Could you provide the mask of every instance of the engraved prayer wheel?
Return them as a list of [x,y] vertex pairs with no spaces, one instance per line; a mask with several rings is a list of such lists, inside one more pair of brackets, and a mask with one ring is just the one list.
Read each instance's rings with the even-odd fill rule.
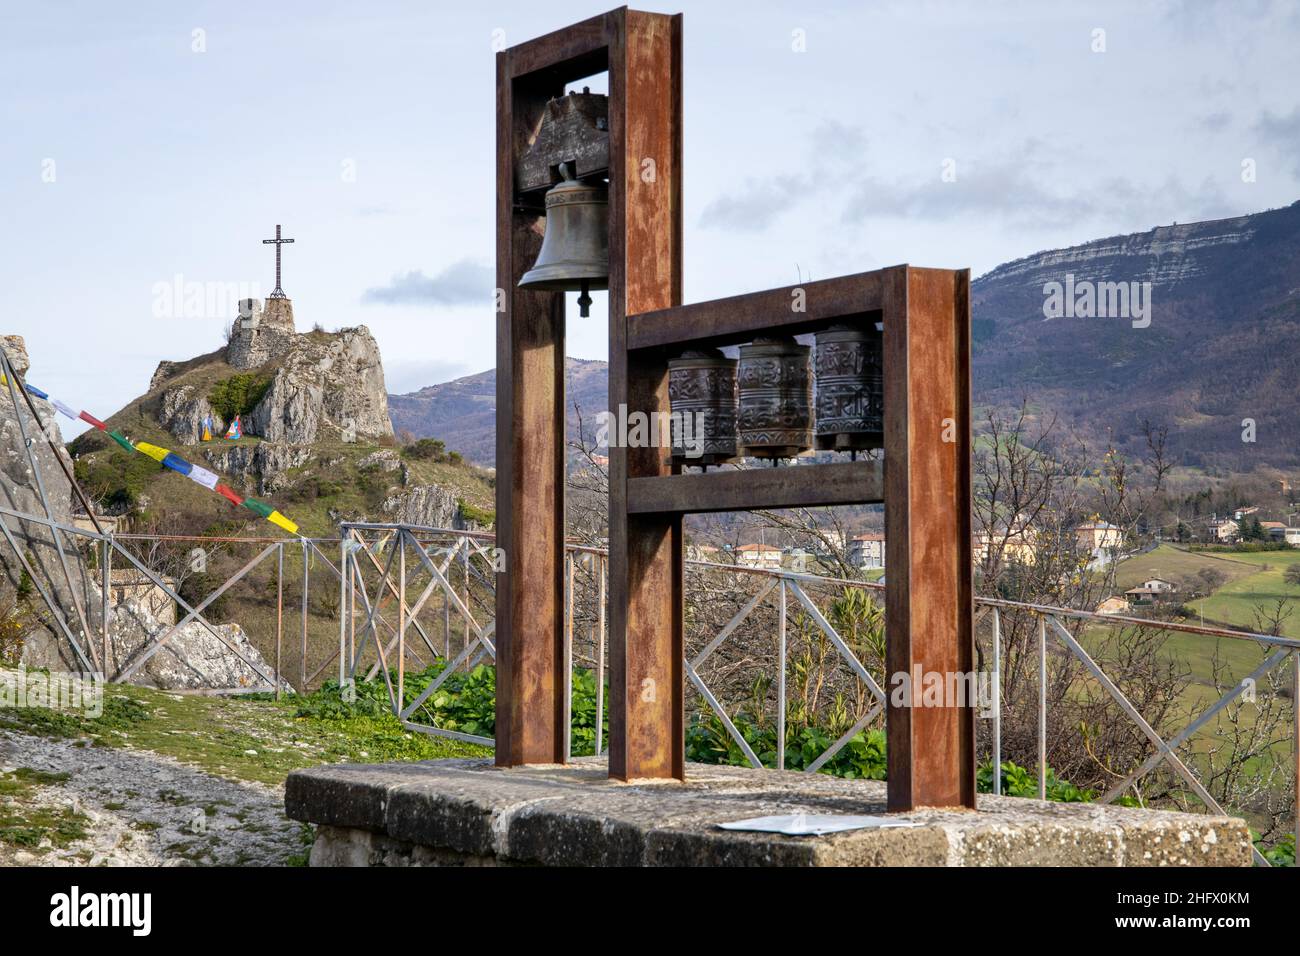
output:
[[788,337],[764,337],[741,347],[738,370],[739,409],[738,420],[738,438],[744,454],[755,457],[776,459],[794,457],[813,446],[812,378],[810,366],[810,348]]
[[854,451],[883,448],[884,414],[883,349],[882,336],[873,323],[867,325],[838,325],[816,334],[815,365],[816,395],[816,448],[820,450]]
[[668,362],[671,441],[671,454],[673,463],[706,467],[735,458],[737,447],[736,418],[736,360],[726,358],[719,349],[692,350]]

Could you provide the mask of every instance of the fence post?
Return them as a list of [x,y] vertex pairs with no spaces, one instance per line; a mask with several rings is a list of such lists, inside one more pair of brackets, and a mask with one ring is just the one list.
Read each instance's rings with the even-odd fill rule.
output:
[[777,702],[777,726],[776,730],[777,742],[776,761],[778,770],[785,770],[786,702],[787,621],[787,590],[785,578],[781,577],[779,584],[778,619]]
[[345,534],[341,527],[340,532],[340,595],[338,608],[339,618],[339,669],[338,683],[342,695],[345,679],[345,660],[348,656],[346,643],[349,616],[348,607],[349,556]]
[[307,656],[308,622],[309,578],[309,554],[307,542],[303,540],[303,568],[301,614],[301,649],[300,672],[300,693],[305,695],[307,691]]
[[112,551],[109,540],[105,538],[102,543],[101,574],[101,588],[102,662],[105,682],[111,681],[112,673],[110,658],[111,562]]
[[566,551],[565,616],[563,655],[564,678],[563,697],[563,738],[562,763],[570,763],[572,753],[573,640],[573,629],[575,609],[574,585],[575,581],[575,564],[573,551]]
[[275,657],[275,697],[277,701],[281,699],[282,671],[283,610],[283,582],[284,560],[284,544],[280,543],[277,548],[277,607]]
[[605,652],[605,639],[606,619],[605,615],[607,566],[605,556],[593,553],[593,564],[595,565],[598,591],[597,600],[597,623],[596,646],[597,671],[596,676],[596,713],[595,756],[601,755],[603,744]]
[[1046,800],[1046,697],[1047,693],[1046,618],[1041,613],[1038,617],[1038,681],[1039,685],[1038,714],[1038,799]]
[[992,692],[993,715],[992,720],[993,793],[1000,796],[1002,792],[1001,773],[1001,717],[1000,713],[1001,703],[1001,632],[1000,609],[996,607],[993,609],[992,626],[992,667],[993,671]]

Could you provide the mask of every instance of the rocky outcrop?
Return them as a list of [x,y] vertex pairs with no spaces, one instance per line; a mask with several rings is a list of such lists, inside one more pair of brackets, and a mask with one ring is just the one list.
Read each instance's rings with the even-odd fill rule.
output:
[[457,498],[445,488],[435,485],[415,486],[401,493],[393,495],[384,500],[382,508],[386,520],[397,523],[445,528],[460,528],[460,511]]
[[[170,690],[204,688],[237,688],[271,684],[273,673],[240,626],[234,623],[208,626],[192,620],[176,630],[133,676],[132,684]],[[160,621],[139,601],[129,600],[111,609],[109,654],[110,672],[115,673],[141,656],[149,642],[170,628]]]
[[307,444],[327,438],[346,441],[392,437],[382,364],[377,343],[365,326],[332,333],[313,333],[297,336],[289,349],[281,355],[269,388],[248,419],[249,431],[271,441]]
[[238,445],[214,448],[206,453],[205,457],[211,467],[219,473],[256,483],[259,494],[269,494],[289,485],[286,473],[305,464],[311,459],[313,452],[312,446],[267,442],[261,442],[254,445]]
[[161,397],[158,409],[158,421],[181,442],[192,445],[202,441],[204,419],[211,415],[213,435],[219,434],[225,430],[226,423],[212,408],[206,396],[192,385],[179,385],[165,391]]

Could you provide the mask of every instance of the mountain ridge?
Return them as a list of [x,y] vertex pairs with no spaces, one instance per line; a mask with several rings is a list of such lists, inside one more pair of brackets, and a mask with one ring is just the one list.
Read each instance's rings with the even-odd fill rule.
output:
[[[972,282],[973,390],[978,415],[990,407],[1013,406],[1028,398],[1037,415],[1051,416],[1092,443],[1111,443],[1132,453],[1141,453],[1141,421],[1169,426],[1169,448],[1178,464],[1239,470],[1300,464],[1300,391],[1293,374],[1300,365],[1300,203],[1224,219],[1172,224],[1032,253],[993,268]],[[394,429],[418,437],[435,436],[476,463],[491,465],[495,449],[495,372],[490,370],[388,398]],[[1064,283],[1068,274],[1079,282],[1150,282],[1150,325],[1137,328],[1128,317],[1047,319],[1044,314],[1047,283]],[[576,436],[574,400],[587,418],[607,404],[604,361],[568,359],[569,438]],[[1245,419],[1254,422],[1256,442],[1242,442]]]

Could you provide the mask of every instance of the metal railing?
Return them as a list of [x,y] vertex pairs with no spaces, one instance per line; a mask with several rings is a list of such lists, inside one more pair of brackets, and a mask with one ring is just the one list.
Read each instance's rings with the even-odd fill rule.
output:
[[[0,532],[46,602],[61,634],[87,669],[119,682],[131,681],[180,628],[193,621],[205,628],[262,679],[262,683],[237,690],[306,691],[334,666],[341,686],[382,676],[393,711],[409,730],[492,747],[493,739],[420,721],[426,703],[454,674],[495,659],[494,622],[491,618],[496,556],[491,533],[398,524],[346,522],[337,538],[296,539],[132,535],[92,531],[0,506]],[[1003,626],[1005,614],[1029,615],[1036,623],[1037,796],[1045,799],[1048,791],[1048,651],[1073,657],[1149,743],[1152,753],[1099,797],[1110,804],[1159,767],[1172,771],[1209,812],[1226,813],[1179,750],[1258,682],[1292,662],[1290,689],[1293,702],[1300,696],[1300,640],[1265,634],[981,597],[976,599],[976,617],[989,621],[989,682],[992,693],[986,730],[993,767],[1003,765]],[[836,662],[865,690],[867,703],[838,738],[802,767],[807,772],[819,771],[866,728],[884,722],[885,691],[810,592],[823,589],[883,592],[883,584],[798,572],[687,560],[688,569],[752,583],[752,593],[726,620],[695,641],[684,661],[684,674],[697,695],[752,767],[765,766],[704,672],[759,610],[775,611],[775,767],[785,769],[789,696],[786,690],[791,612],[800,614],[834,650]],[[1268,654],[1255,669],[1174,733],[1161,736],[1066,623],[1085,626],[1150,628],[1204,638],[1255,642]],[[595,753],[602,754],[606,659],[607,552],[576,544],[567,547],[565,577],[566,718],[571,714],[576,620],[581,615],[589,631],[581,657],[593,671],[596,699]],[[86,541],[98,554],[102,582],[97,596],[90,587],[82,595],[100,600],[99,647],[90,638],[89,626],[75,629],[15,536],[8,521],[33,522],[53,535]],[[173,601],[184,615],[149,639],[115,670],[109,669],[109,572],[116,555]],[[229,542],[260,547],[201,601],[189,602],[125,545],[132,541]],[[267,561],[276,567],[277,609],[275,635],[256,635],[274,665],[249,658],[203,614],[215,600]],[[318,616],[308,598],[322,578],[310,576],[313,563],[325,569],[326,587],[338,586],[337,645],[320,664],[309,667],[309,626]],[[302,560],[301,601],[298,611],[299,668],[294,681],[282,674],[282,653],[287,630],[284,599],[286,552],[299,552]],[[406,697],[408,666],[423,669],[437,659],[446,666],[409,701]],[[1290,732],[1296,774],[1300,776],[1300,717],[1294,704]],[[582,589],[574,584],[580,574],[586,583],[582,615],[574,608]],[[80,551],[60,544],[61,568]],[[993,773],[993,793],[1001,793],[1001,772]],[[93,618],[78,601],[78,620]],[[1295,828],[1300,833],[1300,799],[1295,808]],[[566,719],[566,758],[571,753]]]

